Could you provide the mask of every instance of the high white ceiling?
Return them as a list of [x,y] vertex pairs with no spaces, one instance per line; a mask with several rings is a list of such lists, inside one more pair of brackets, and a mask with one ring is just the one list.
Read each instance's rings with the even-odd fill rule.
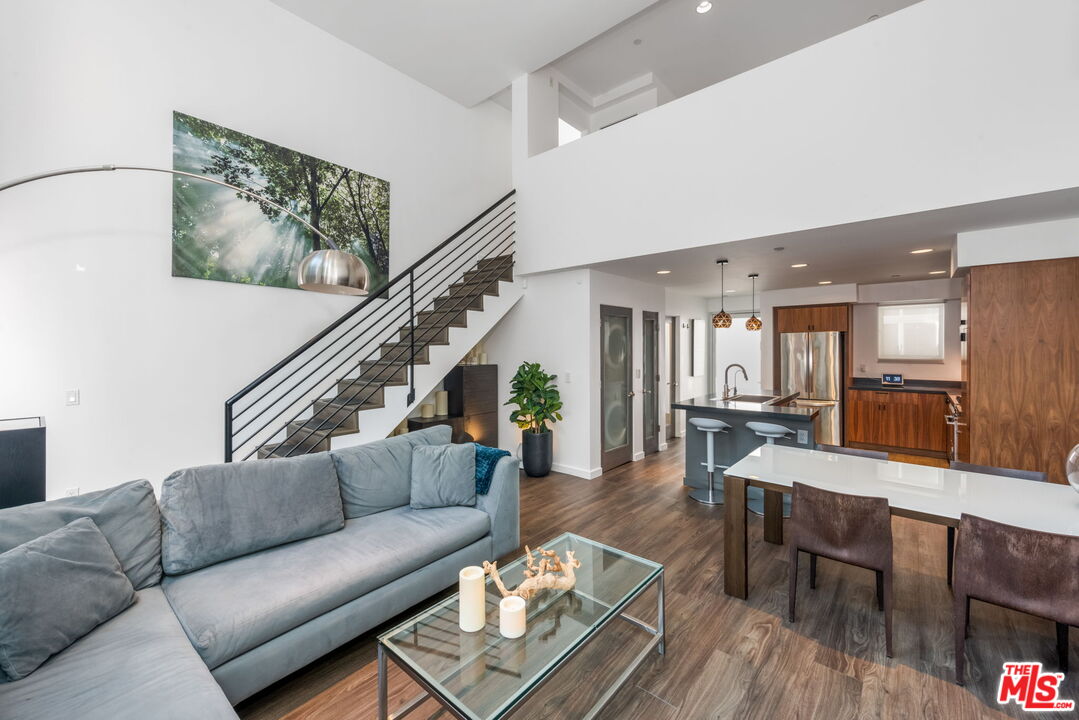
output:
[[712,0],[712,10],[701,15],[695,11],[699,0],[663,0],[567,54],[554,64],[558,71],[594,96],[604,93],[646,73],[653,73],[678,98],[866,23],[872,15],[882,16],[913,4],[918,0]]
[[274,0],[272,2],[468,107],[489,98],[523,74],[537,70],[655,2],[649,0]]
[[[759,273],[757,291],[817,286],[822,280],[837,285],[848,283],[868,284],[950,277],[948,273],[931,275],[933,270],[949,270],[956,233],[968,231],[1074,217],[1079,203],[1079,188],[982,203],[803,232],[629,258],[592,265],[593,269],[665,286],[686,293],[707,297],[720,296],[720,271],[714,260],[727,258],[726,289],[740,295],[750,293],[749,273]],[[911,250],[933,248],[933,252],[914,255]],[[807,263],[805,268],[791,268],[791,264]],[[658,275],[656,270],[671,270],[670,274]]]

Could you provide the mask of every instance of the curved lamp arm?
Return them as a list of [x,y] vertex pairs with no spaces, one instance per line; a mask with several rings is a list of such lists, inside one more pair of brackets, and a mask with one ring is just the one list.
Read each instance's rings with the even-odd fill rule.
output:
[[204,175],[180,170],[142,166],[108,164],[60,169],[19,178],[0,185],[0,192],[24,184],[56,176],[93,172],[124,170],[156,172],[193,178],[228,188],[253,198],[274,208],[298,221],[327,243],[331,249],[312,252],[301,262],[299,273],[299,285],[302,289],[339,294],[366,295],[369,276],[365,265],[355,256],[340,250],[338,244],[297,214],[261,195],[241,187]]

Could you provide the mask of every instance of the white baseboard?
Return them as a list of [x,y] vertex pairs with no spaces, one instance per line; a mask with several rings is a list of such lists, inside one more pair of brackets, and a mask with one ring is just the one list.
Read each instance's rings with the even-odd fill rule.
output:
[[669,446],[668,443],[664,442],[659,444],[658,449],[660,452],[667,450]]
[[602,468],[585,469],[556,463],[552,464],[553,471],[585,479],[594,479],[602,474]]
[[634,453],[632,457],[632,461],[638,461],[644,459],[645,455],[644,451],[639,451]]

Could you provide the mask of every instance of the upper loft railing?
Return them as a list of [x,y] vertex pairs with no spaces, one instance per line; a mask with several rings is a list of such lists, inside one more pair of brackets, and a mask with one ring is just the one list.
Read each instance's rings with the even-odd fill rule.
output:
[[[350,388],[336,398],[338,404],[361,407],[379,393],[396,374],[390,371],[381,379],[377,368],[371,380],[359,380],[365,369],[406,365],[409,389],[407,405],[415,401],[415,367],[418,314],[431,311],[437,298],[482,260],[514,254],[515,193],[513,189],[471,221],[358,304],[226,401],[224,407],[224,461],[251,459],[261,447],[272,443],[288,456],[308,452],[311,445],[328,436],[348,419],[347,413],[331,414],[327,420],[296,423],[309,415],[309,410],[344,380]],[[454,315],[465,311],[470,298],[461,296],[431,315],[445,317],[447,326]],[[386,357],[379,357],[381,346],[396,345]],[[394,339],[406,329],[408,341]]]

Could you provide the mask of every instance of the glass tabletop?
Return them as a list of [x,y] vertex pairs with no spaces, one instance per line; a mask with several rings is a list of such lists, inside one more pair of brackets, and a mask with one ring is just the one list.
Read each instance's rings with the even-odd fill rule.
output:
[[[518,639],[505,639],[498,633],[500,594],[488,576],[486,588],[487,624],[482,631],[467,633],[458,627],[458,598],[457,594],[380,636],[379,640],[396,657],[467,715],[478,720],[497,719],[534,688],[567,657],[575,652],[611,617],[620,611],[663,571],[661,565],[567,532],[541,547],[556,551],[563,560],[567,550],[572,550],[582,566],[575,571],[576,583],[572,591],[542,590],[528,601],[526,634]],[[512,589],[524,579],[525,560],[524,556],[498,569],[506,587]]]

